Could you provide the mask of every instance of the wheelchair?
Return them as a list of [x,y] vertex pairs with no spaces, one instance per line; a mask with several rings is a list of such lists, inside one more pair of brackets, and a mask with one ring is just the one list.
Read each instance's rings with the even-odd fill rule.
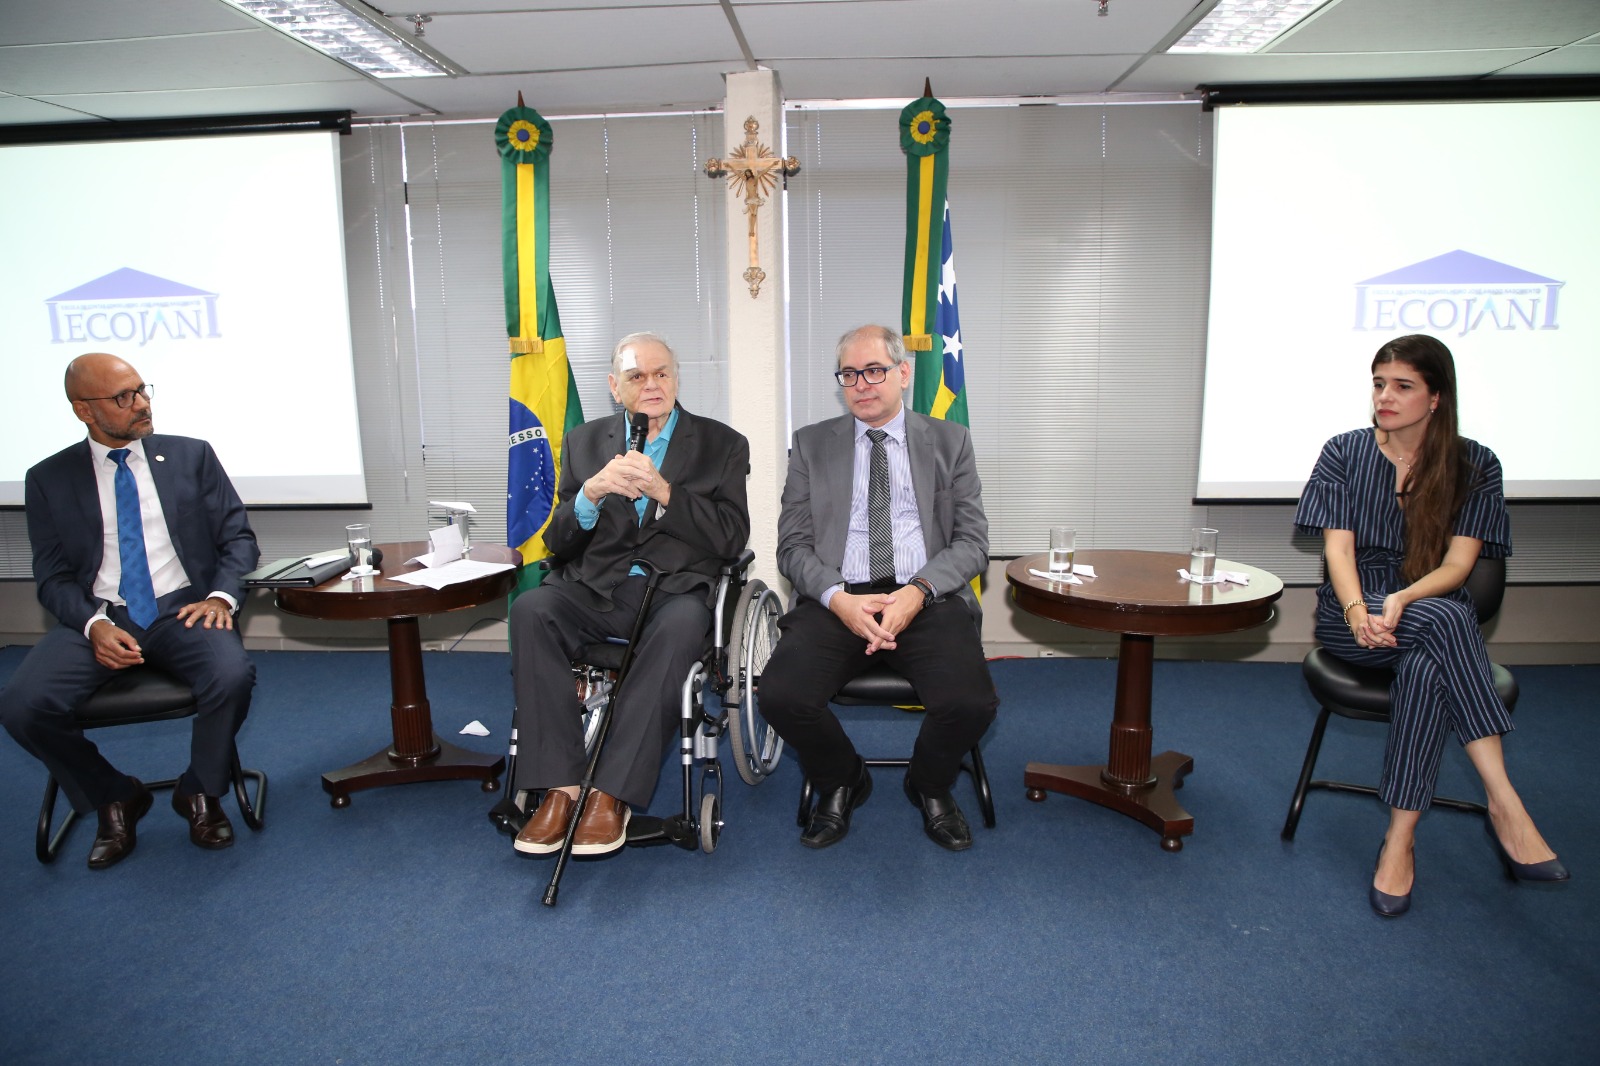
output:
[[[626,845],[634,848],[672,843],[686,850],[715,851],[723,827],[721,742],[725,733],[739,778],[756,786],[775,770],[781,759],[784,742],[760,715],[755,688],[778,640],[777,621],[784,609],[780,595],[747,573],[756,556],[748,549],[719,568],[709,646],[682,682],[679,751],[682,774],[682,812],[662,817],[635,814],[628,823]],[[585,748],[592,753],[602,713],[617,683],[628,642],[620,639],[584,646],[572,663],[574,686],[583,710]],[[500,831],[514,836],[526,822],[535,803],[532,791],[512,789],[487,815]],[[513,783],[518,739],[513,725],[505,780]],[[548,571],[548,559],[534,564]]]

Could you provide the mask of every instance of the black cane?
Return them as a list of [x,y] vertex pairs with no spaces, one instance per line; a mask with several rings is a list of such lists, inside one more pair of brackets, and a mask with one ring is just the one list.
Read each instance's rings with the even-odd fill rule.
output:
[[662,571],[646,560],[636,558],[632,564],[646,571],[647,582],[615,682],[600,714],[593,747],[580,788],[576,806],[567,827],[551,878],[542,898],[544,906],[556,905],[561,880],[570,857],[576,829],[593,789],[593,780],[608,732],[616,700],[630,670]]

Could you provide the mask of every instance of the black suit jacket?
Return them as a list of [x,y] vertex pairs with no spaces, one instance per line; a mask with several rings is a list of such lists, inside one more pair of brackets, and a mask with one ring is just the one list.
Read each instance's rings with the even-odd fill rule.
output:
[[[217,590],[243,602],[242,576],[257,567],[260,552],[243,505],[209,443],[180,436],[150,434],[142,444],[175,550],[198,600]],[[93,596],[94,582],[102,561],[105,534],[91,449],[85,439],[43,460],[28,471],[25,483],[26,516],[33,556],[33,572],[40,603],[63,624],[80,632],[101,605]]]
[[542,538],[560,567],[547,580],[579,588],[593,610],[610,610],[612,589],[625,578],[635,558],[643,558],[670,574],[658,587],[669,594],[714,588],[719,567],[742,551],[750,534],[746,487],[750,451],[746,437],[719,421],[696,416],[679,406],[677,422],[660,473],[671,486],[671,503],[660,516],[654,503],[647,503],[644,522],[638,523],[634,502],[618,495],[605,499],[594,529],[584,531],[575,514],[575,500],[586,480],[627,449],[626,421],[617,413],[587,422],[565,435],[558,505]]

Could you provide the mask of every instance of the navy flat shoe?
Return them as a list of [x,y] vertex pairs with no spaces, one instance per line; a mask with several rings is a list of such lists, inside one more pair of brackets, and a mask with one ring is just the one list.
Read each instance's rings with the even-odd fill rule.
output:
[[1550,884],[1568,881],[1571,875],[1558,858],[1527,864],[1517,862],[1511,858],[1499,839],[1490,821],[1486,818],[1484,822],[1485,831],[1510,880],[1533,883]]
[[[1411,891],[1401,895],[1392,895],[1380,891],[1374,886],[1369,889],[1369,901],[1373,911],[1381,917],[1390,918],[1398,917],[1408,912],[1411,902]],[[1380,842],[1375,863],[1375,869],[1382,856],[1385,842]],[[1413,873],[1413,890],[1417,878]]]

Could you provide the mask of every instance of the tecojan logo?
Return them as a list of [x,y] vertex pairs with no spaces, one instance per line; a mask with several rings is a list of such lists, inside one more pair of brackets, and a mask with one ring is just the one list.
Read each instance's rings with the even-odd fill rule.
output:
[[1461,250],[1457,250],[1356,283],[1355,331],[1425,330],[1461,336],[1480,329],[1511,330],[1557,330],[1557,301],[1562,282]]
[[50,318],[52,343],[78,343],[97,341],[133,342],[140,346],[156,340],[206,339],[220,337],[217,313],[217,294],[124,267],[46,300]]

